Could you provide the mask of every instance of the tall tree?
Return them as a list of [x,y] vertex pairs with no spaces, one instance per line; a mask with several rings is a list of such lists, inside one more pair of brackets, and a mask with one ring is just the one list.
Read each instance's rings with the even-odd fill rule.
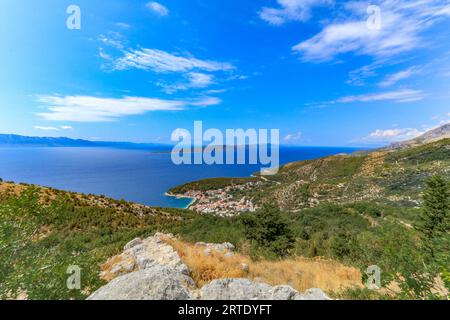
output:
[[423,208],[419,223],[416,227],[421,233],[424,251],[426,256],[429,260],[435,260],[445,249],[445,253],[448,257],[448,248],[446,249],[448,237],[450,230],[450,183],[440,176],[434,176],[427,181],[423,196]]

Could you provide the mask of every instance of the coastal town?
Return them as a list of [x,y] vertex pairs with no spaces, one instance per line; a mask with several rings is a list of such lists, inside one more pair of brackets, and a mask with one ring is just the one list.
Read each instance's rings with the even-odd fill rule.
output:
[[217,189],[204,191],[194,190],[189,190],[182,194],[177,194],[176,197],[186,197],[194,199],[192,204],[189,206],[189,210],[193,210],[203,214],[210,214],[223,217],[228,217],[247,212],[253,212],[258,208],[249,197],[244,195],[240,196],[236,196],[235,194],[239,194],[251,189],[257,188],[263,185],[263,181],[258,181],[256,182],[249,182],[244,184],[232,185]]

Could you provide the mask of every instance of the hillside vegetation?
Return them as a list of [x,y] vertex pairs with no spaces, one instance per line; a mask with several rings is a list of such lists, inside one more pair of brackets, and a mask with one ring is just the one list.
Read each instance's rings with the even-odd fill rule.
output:
[[[307,265],[301,273],[301,262],[322,259],[335,262],[324,263],[309,281],[308,286],[336,280],[336,274],[325,274],[333,269],[357,268],[362,276],[360,283],[365,283],[367,266],[376,265],[382,269],[382,290],[367,290],[358,285],[328,293],[341,298],[388,299],[420,299],[445,297],[450,283],[449,268],[449,183],[450,155],[449,138],[412,148],[391,151],[382,150],[363,155],[337,156],[289,164],[283,167],[277,175],[264,179],[257,177],[246,179],[215,179],[186,185],[174,190],[223,188],[228,185],[237,186],[256,180],[262,181],[255,189],[242,188],[232,193],[232,197],[248,197],[259,205],[256,211],[227,218],[197,213],[191,210],[152,208],[100,196],[76,194],[41,187],[0,182],[0,297],[4,299],[24,298],[33,299],[83,299],[105,283],[100,277],[100,266],[111,257],[118,254],[126,243],[136,237],[146,238],[157,231],[179,235],[185,258],[196,262],[194,270],[210,270],[212,259],[197,259],[188,244],[200,241],[211,243],[231,242],[251,267],[250,273],[256,277],[266,277],[271,283],[292,282],[300,287],[309,271]],[[69,290],[66,285],[68,267],[76,265],[81,268],[81,290]],[[287,272],[295,266],[300,269],[297,273]],[[271,278],[263,269],[273,270]],[[337,286],[330,285],[327,289],[334,291]],[[433,180],[427,180],[434,175],[441,175]],[[424,191],[426,201],[422,201]]]
[[446,138],[438,141],[405,149],[381,150],[363,154],[331,156],[319,159],[291,163],[281,167],[276,175],[259,178],[262,183],[259,187],[248,190],[239,190],[236,186],[255,181],[256,178],[229,179],[225,178],[197,181],[170,190],[175,194],[181,194],[190,190],[201,190],[222,189],[229,186],[237,192],[229,192],[233,200],[237,201],[245,196],[258,206],[264,203],[277,203],[283,210],[296,211],[326,203],[341,204],[359,202],[373,202],[396,207],[414,208],[420,206],[421,191],[427,178],[437,174],[446,179],[450,179],[450,139]]

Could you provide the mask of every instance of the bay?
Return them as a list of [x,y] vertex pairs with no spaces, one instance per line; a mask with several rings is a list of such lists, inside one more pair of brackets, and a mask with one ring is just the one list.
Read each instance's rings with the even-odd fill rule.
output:
[[[183,208],[189,205],[192,199],[170,197],[165,195],[166,191],[175,186],[200,179],[219,177],[247,177],[260,170],[260,165],[174,165],[171,160],[170,153],[159,153],[150,151],[107,148],[67,147],[44,147],[40,148],[28,147],[2,147],[0,151],[0,177],[5,181],[21,182],[51,187],[63,190],[92,194],[103,195],[116,199],[122,199],[152,206]],[[280,163],[283,164],[295,161],[313,159],[340,153],[351,153],[357,149],[342,147],[280,147]]]

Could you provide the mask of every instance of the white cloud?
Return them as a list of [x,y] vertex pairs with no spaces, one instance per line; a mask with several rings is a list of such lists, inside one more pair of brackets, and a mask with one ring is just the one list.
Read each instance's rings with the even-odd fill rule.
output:
[[403,141],[413,139],[425,133],[425,131],[421,131],[417,129],[413,128],[397,128],[393,129],[378,129],[371,133],[367,136],[361,139],[356,140],[359,142],[376,143],[386,143]]
[[154,13],[160,16],[165,16],[169,15],[169,9],[163,5],[157,2],[148,2],[146,5],[147,8]]
[[357,86],[361,86],[365,85],[365,81],[366,79],[377,75],[377,70],[381,68],[382,64],[378,61],[367,65],[363,66],[354,70],[349,73],[349,79],[347,82],[348,84]]
[[73,130],[73,127],[71,126],[64,125],[62,126],[57,127],[49,126],[34,126],[34,129],[39,130],[48,131],[52,131],[69,130]]
[[212,89],[205,92],[208,94],[219,94],[227,92],[227,89]]
[[111,60],[113,59],[111,55],[107,54],[101,47],[99,50],[99,55],[102,59],[107,60]]
[[118,28],[125,29],[130,29],[131,27],[132,26],[128,24],[123,22],[119,22],[115,24]]
[[214,78],[212,75],[194,72],[192,72],[188,74],[189,78],[189,85],[194,88],[204,88],[214,83]]
[[398,0],[375,1],[370,4],[378,4],[381,9],[381,29],[368,28],[366,21],[369,16],[366,11],[369,4],[351,2],[343,7],[347,19],[339,18],[325,26],[322,31],[309,39],[305,40],[293,47],[293,50],[301,55],[304,61],[320,62],[329,61],[342,54],[351,53],[370,56],[380,59],[394,56],[427,45],[420,35],[438,21],[448,16],[449,8],[448,1],[436,0],[425,1],[421,0],[402,1]]
[[133,68],[163,73],[168,72],[187,72],[192,70],[217,71],[225,71],[234,69],[233,65],[229,63],[206,60],[201,60],[191,56],[184,56],[172,54],[158,49],[145,49],[131,50],[124,53],[124,56],[116,60],[114,64],[116,70],[124,70]]
[[[232,71],[236,69],[232,63],[199,59],[187,53],[183,54],[179,53],[170,53],[162,50],[145,48],[137,49],[120,49],[121,56],[117,58],[107,53],[101,48],[99,50],[99,56],[107,62],[101,67],[108,70],[119,71],[135,69],[160,73],[178,73],[182,75],[185,80],[174,81],[168,82],[161,80],[155,83],[166,93],[171,94],[180,91],[184,91],[192,89],[206,88],[215,83],[215,78],[219,72],[225,73],[226,78],[224,80],[229,81],[247,79],[242,75],[235,75]],[[100,39],[104,43],[117,48],[120,42],[114,38],[107,38],[102,36]]]
[[219,104],[222,100],[212,97],[205,97],[195,100],[166,100],[153,98],[135,97],[111,98],[102,98],[90,96],[40,96],[38,100],[46,107],[48,111],[36,114],[45,120],[56,121],[87,122],[104,122],[113,121],[121,117],[143,114],[147,112],[158,111],[178,111],[185,110],[188,106],[204,107]]
[[289,143],[293,143],[301,141],[302,137],[302,132],[298,132],[296,133],[292,133],[287,135],[282,139],[286,142]]
[[195,106],[202,107],[206,107],[220,104],[222,102],[221,99],[220,99],[216,97],[205,97],[196,101],[190,102],[190,105]]
[[209,74],[199,73],[195,72],[191,72],[186,74],[187,82],[181,83],[172,84],[168,84],[164,82],[159,82],[158,85],[162,88],[164,92],[168,94],[172,94],[178,91],[182,91],[194,88],[195,89],[205,88],[213,84],[214,84],[214,76]]
[[123,42],[124,38],[123,35],[117,32],[108,32],[108,34],[106,35],[101,34],[98,38],[99,41],[106,45],[114,48],[119,50],[123,50],[124,46]]
[[330,5],[334,3],[334,0],[277,0],[279,7],[275,8],[263,7],[259,13],[260,18],[272,25],[281,25],[289,21],[307,21],[311,16],[311,11],[313,7],[318,6]]
[[49,131],[57,131],[60,130],[56,127],[44,126],[34,126],[34,129],[38,130]]
[[333,101],[333,103],[342,103],[365,102],[390,101],[399,102],[412,102],[422,100],[425,96],[424,92],[420,90],[402,89],[402,90],[386,92],[379,93],[373,94],[355,95],[343,97],[337,100]]
[[384,87],[388,87],[393,85],[402,80],[407,79],[416,74],[420,71],[418,67],[411,67],[409,68],[387,76],[382,82],[380,82],[379,86]]

